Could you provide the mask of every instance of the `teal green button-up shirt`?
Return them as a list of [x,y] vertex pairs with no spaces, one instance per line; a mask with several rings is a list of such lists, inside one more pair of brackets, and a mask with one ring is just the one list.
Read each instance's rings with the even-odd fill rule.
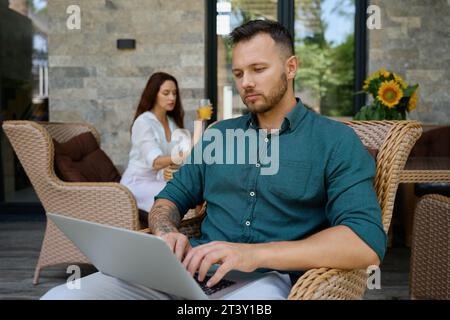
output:
[[[344,225],[349,227],[378,254],[381,260],[386,252],[386,235],[382,226],[380,209],[373,186],[373,179],[375,172],[375,162],[352,129],[341,123],[334,121],[308,110],[299,101],[295,108],[287,115],[278,134],[278,160],[274,148],[274,136],[258,137],[258,144],[251,143],[251,139],[242,135],[234,140],[234,146],[224,141],[238,128],[248,133],[262,132],[257,125],[257,118],[251,113],[238,118],[221,121],[214,125],[214,135],[204,134],[202,141],[195,146],[188,160],[154,199],[163,198],[174,202],[182,214],[207,200],[207,214],[201,226],[202,237],[190,240],[193,246],[211,241],[223,241],[239,243],[260,243],[302,239],[331,226]],[[262,174],[262,169],[277,165],[276,160],[279,166],[277,173],[272,175]],[[221,148],[213,145],[222,139],[224,143]],[[257,148],[256,157],[252,154],[252,146]],[[270,165],[267,160],[269,156],[275,156]],[[201,156],[203,152],[203,163],[197,163]],[[241,163],[231,165],[229,160]],[[264,150],[268,151],[264,159]]]

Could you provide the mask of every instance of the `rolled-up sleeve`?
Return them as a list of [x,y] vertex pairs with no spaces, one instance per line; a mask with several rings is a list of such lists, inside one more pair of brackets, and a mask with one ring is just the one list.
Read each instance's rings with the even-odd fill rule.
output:
[[155,198],[155,200],[160,198],[172,201],[177,207],[182,217],[186,214],[187,211],[202,203],[204,200],[203,195],[204,185],[205,163],[194,163],[195,154],[202,152],[202,143],[198,143],[194,148],[185,164],[174,174],[172,179],[168,182],[166,186]]
[[366,150],[353,130],[349,128],[344,133],[336,147],[326,169],[326,178],[328,201],[326,207],[327,218],[332,226],[340,225],[344,225],[348,227],[354,232],[377,253],[381,261],[383,258],[386,250],[387,236],[384,231],[381,219],[381,211],[373,185],[373,179],[375,175],[375,164],[374,160]]
[[154,128],[150,125],[141,119],[137,119],[133,125],[132,134],[132,143],[139,147],[140,158],[145,159],[145,163],[149,168],[153,168],[153,163],[155,159],[163,154],[157,139],[157,135]]

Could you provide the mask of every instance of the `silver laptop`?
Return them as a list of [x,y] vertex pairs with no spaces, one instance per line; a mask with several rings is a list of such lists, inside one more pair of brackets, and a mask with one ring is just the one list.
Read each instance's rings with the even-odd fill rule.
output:
[[[172,252],[167,244],[161,238],[148,234],[67,217],[56,214],[48,213],[47,215],[59,228],[81,251],[101,273],[118,278],[129,283],[136,284],[161,291],[177,297],[188,299],[223,299],[241,289],[264,275],[260,273],[247,273],[232,271],[218,284],[211,288],[205,287],[206,279],[202,284],[193,278]],[[210,272],[214,271],[213,267]]]

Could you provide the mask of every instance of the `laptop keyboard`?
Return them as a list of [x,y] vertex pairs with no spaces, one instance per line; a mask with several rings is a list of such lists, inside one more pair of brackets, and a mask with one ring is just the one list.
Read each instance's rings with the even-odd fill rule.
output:
[[206,286],[206,284],[211,277],[207,275],[204,280],[200,282],[197,278],[198,274],[196,273],[194,277],[195,280],[200,286],[206,295],[211,295],[234,284],[236,283],[233,281],[223,279],[218,282],[217,284],[210,288]]

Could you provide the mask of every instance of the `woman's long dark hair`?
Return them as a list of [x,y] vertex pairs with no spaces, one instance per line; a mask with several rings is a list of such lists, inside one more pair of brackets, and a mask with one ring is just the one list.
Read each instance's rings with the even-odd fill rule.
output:
[[174,108],[172,111],[168,111],[167,115],[172,117],[175,122],[179,128],[184,128],[184,111],[182,105],[178,84],[177,80],[173,76],[163,72],[157,72],[152,75],[149,79],[145,88],[143,92],[138,106],[134,117],[133,122],[142,114],[147,111],[150,111],[154,106],[156,102],[157,96],[161,86],[166,81],[172,81],[175,83],[177,91],[177,96]]

